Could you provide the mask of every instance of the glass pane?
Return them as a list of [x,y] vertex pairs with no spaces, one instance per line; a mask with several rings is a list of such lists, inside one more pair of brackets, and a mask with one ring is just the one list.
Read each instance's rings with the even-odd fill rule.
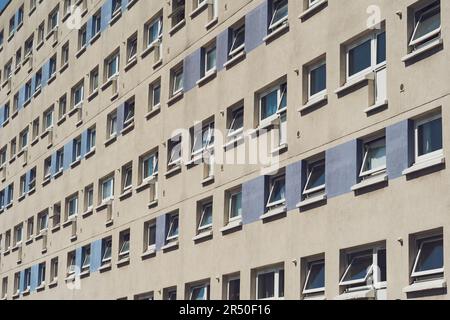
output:
[[241,193],[235,194],[233,195],[231,199],[231,207],[230,218],[234,218],[242,215],[242,193],[240,192]]
[[275,281],[275,272],[270,272],[272,273],[260,274],[257,279],[258,283],[258,299],[262,299],[273,298],[275,295],[275,289],[274,285]]
[[348,54],[349,72],[349,77],[357,73],[370,67],[371,65],[371,39],[350,50]]
[[212,224],[212,206],[210,205],[208,205],[203,207],[202,219],[200,223],[200,227],[204,227],[208,226]]
[[354,258],[344,280],[345,281],[364,280],[372,264],[373,259],[371,255],[364,255],[366,256],[362,256],[356,257]]
[[270,200],[271,203],[280,201],[285,199],[285,181],[284,179],[274,180],[274,185],[271,199]]
[[309,290],[317,289],[326,287],[325,286],[325,264],[323,263],[315,263],[317,264],[312,264],[310,267],[310,272],[307,285],[306,284],[306,289]]
[[326,65],[324,64],[315,69],[311,70],[310,79],[310,94],[311,96],[326,89]]
[[273,115],[277,112],[278,99],[278,95],[277,90],[275,90],[261,99],[261,119],[265,119]]
[[233,131],[235,131],[243,127],[243,118],[244,110],[241,108],[233,112],[233,119],[230,130]]
[[148,245],[150,246],[155,244],[156,242],[156,224],[155,226],[154,224],[149,227],[149,237],[148,241],[149,241]]
[[160,94],[161,90],[160,86],[156,86],[153,91],[153,106],[155,106],[159,104],[160,102]]
[[382,62],[386,61],[386,33],[384,32],[377,36],[377,64],[382,63]]
[[279,270],[279,284],[278,297],[284,297],[284,281],[285,283],[284,276],[284,268],[283,270]]
[[197,288],[193,288],[192,291],[191,296],[191,300],[205,300],[206,292],[206,288],[204,287],[199,287]]
[[416,31],[412,40],[416,40],[432,32],[437,29],[441,26],[440,6],[438,6],[424,14],[422,10],[415,19],[419,19]]
[[228,300],[240,300],[240,279],[236,279],[234,280],[230,280],[228,284]]
[[325,185],[325,164],[323,163],[319,164],[312,167],[310,174],[311,175],[310,179],[306,188],[308,190],[320,187],[324,185]]
[[381,141],[376,141],[367,145],[366,146],[367,157],[364,171],[368,171],[387,166],[386,165],[386,148],[385,144],[384,139]]
[[178,228],[178,217],[173,217],[171,221],[170,226],[168,237],[173,237],[177,236],[179,231]]
[[288,13],[288,1],[286,0],[279,0],[274,6],[275,11],[273,16],[273,20],[272,22],[273,24],[277,22],[282,20],[283,18],[287,17]]
[[441,150],[443,145],[442,138],[442,119],[438,118],[419,126],[418,129],[418,155],[421,156],[436,151]]
[[436,241],[423,243],[420,254],[419,260],[415,271],[418,272],[431,270],[443,268],[444,263],[443,258],[443,240],[438,240]]
[[386,256],[386,251],[384,248],[383,250],[379,250],[377,254],[377,259],[378,266],[380,273],[380,281],[382,281],[383,282],[387,280],[387,275]]
[[214,48],[207,52],[206,67],[206,71],[212,70],[212,69],[216,67],[216,49]]

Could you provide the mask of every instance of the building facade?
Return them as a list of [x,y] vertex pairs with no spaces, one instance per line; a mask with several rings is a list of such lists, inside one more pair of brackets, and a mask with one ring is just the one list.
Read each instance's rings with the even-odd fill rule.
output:
[[450,2],[437,0],[183,0],[161,1],[131,0],[12,0],[0,15],[0,282],[0,299],[447,299],[450,247],[444,243],[450,236],[450,198],[446,194],[450,179],[446,164],[450,131],[449,99],[450,57],[444,45],[450,40]]

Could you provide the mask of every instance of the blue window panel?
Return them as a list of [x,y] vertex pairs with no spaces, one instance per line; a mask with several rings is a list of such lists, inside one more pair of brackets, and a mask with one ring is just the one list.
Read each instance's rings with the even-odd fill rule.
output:
[[112,0],[107,0],[103,5],[101,8],[101,31],[104,31],[109,25],[110,19],[111,21]]
[[245,20],[245,51],[248,53],[256,48],[262,44],[265,36],[267,36],[268,16],[268,0],[265,0],[264,2],[246,15]]
[[121,104],[117,109],[117,134],[120,135],[121,135],[121,131],[123,130],[124,126],[124,108],[125,108],[124,104]]
[[88,20],[86,30],[86,47],[89,47],[90,45],[90,41],[92,37],[92,31],[93,21],[93,17],[90,17]]
[[31,275],[30,290],[31,292],[35,292],[38,285],[38,279],[39,269],[39,265],[33,265],[31,268]]
[[127,7],[129,1],[125,0],[122,0],[121,7],[121,9],[122,13],[126,11]]
[[49,77],[50,67],[50,60],[48,60],[42,67],[42,80],[41,86],[44,87],[47,85]]
[[414,123],[410,120],[406,120],[386,128],[386,159],[387,171],[389,179],[394,179],[402,176],[402,172],[413,164],[414,160]]
[[81,273],[82,263],[82,248],[77,248],[75,252],[75,266],[76,266],[75,270],[75,274],[78,275]]
[[24,86],[22,87],[21,87],[19,91],[19,95],[18,110],[21,110],[23,107],[25,99],[25,86]]
[[83,160],[87,152],[88,136],[88,130],[86,130],[82,133],[81,138],[81,157]]
[[197,82],[201,77],[202,63],[201,65],[202,57],[202,51],[203,50],[199,49],[193,53],[185,58],[184,63],[184,70],[183,68],[184,76],[184,80],[183,85],[185,93],[195,87]]
[[64,148],[64,160],[63,158],[64,163],[63,164],[64,170],[68,170],[69,169],[72,162],[73,150],[73,141],[71,141],[65,145]]
[[306,182],[306,161],[299,161],[286,167],[286,203],[288,211],[293,210],[297,208],[297,204],[300,202],[303,189]]
[[14,31],[16,31],[19,24],[19,12],[16,12],[14,22]]
[[25,272],[23,269],[20,273],[19,280],[19,291],[20,295],[24,290],[25,292],[25,287],[24,289],[25,283]]
[[56,162],[57,157],[57,153],[56,152],[52,154],[51,159],[51,175],[54,176],[56,174],[57,170],[57,160]]
[[266,185],[267,177],[265,176],[261,176],[245,183],[242,186],[242,218],[243,224],[248,224],[259,220],[261,216],[265,213],[266,209],[267,191]]
[[217,56],[217,60],[216,62],[217,66],[217,70],[219,71],[224,69],[224,65],[228,60],[228,54],[230,49],[230,45],[231,29],[229,29],[219,34],[216,40]]
[[356,140],[351,141],[335,147],[326,151],[326,166],[325,170],[326,182],[326,192],[328,198],[332,198],[351,192],[351,187],[358,183],[360,158],[359,154],[361,151],[360,146],[362,145]]
[[93,273],[98,271],[101,265],[102,255],[102,240],[98,240],[96,241],[91,243],[90,267],[90,272]]
[[156,240],[155,247],[156,245],[156,250],[160,250],[165,244],[166,234],[166,220],[167,216],[166,215],[162,215],[156,218]]

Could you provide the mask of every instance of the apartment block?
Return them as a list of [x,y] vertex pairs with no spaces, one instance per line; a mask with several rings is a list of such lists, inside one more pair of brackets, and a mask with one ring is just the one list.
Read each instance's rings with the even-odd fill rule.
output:
[[450,43],[450,2],[439,0],[205,0],[11,0],[0,11],[0,299],[17,299],[256,300],[345,300],[448,299],[447,285],[450,229],[450,174],[445,165],[450,155],[450,87],[450,55],[445,45]]

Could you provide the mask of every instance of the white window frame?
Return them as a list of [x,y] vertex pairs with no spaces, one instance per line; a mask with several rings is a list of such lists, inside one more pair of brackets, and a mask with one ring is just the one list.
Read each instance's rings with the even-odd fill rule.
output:
[[[74,196],[68,199],[68,209],[67,207],[68,213],[68,219],[72,218],[77,216],[78,212],[78,196]],[[70,209],[71,205],[70,205],[72,201],[75,201],[75,208],[73,213],[70,212]]]
[[[101,193],[102,203],[105,203],[113,199],[114,197],[114,177],[112,176],[105,179],[101,182]],[[105,186],[107,183],[111,183],[111,190],[110,194],[106,197],[104,197],[104,194]]]
[[[74,104],[73,102],[74,108],[81,106],[84,100],[84,83],[80,83],[80,84],[75,87],[74,86],[73,93],[73,98]],[[77,92],[80,92],[80,101],[76,102]]]
[[[420,245],[415,258],[415,260],[411,274],[411,277],[414,278],[433,275],[444,273],[444,266],[441,268],[418,272],[415,271],[417,268],[421,253],[423,245],[426,243],[436,242],[440,241],[444,244],[442,235],[439,236],[429,237],[418,239],[416,241],[416,247],[420,241]],[[444,264],[445,266],[445,261]]]
[[312,289],[307,289],[313,266],[319,265],[323,265],[325,269],[325,261],[324,259],[320,259],[322,260],[310,261],[307,263],[308,269],[307,274],[305,280],[303,291],[302,293],[305,295],[318,293],[320,292],[324,292],[325,290],[325,286],[320,288]]
[[[84,249],[83,247],[84,253],[83,251],[84,257],[84,261],[82,263],[81,269],[84,270],[89,269],[91,264],[91,255],[90,248],[85,247]],[[89,254],[86,253],[88,252]]]
[[[120,69],[120,53],[115,53],[110,57],[108,58],[106,64],[106,68],[107,82],[110,81],[119,75]],[[116,70],[110,70],[110,66],[115,62],[116,68]]]
[[[281,104],[283,100],[284,96],[285,98],[287,94],[287,83],[285,82],[279,85],[275,86],[264,92],[259,96],[259,119],[260,123],[262,123],[266,121],[272,120],[272,118],[279,117],[279,114],[287,110],[287,106],[282,108],[281,109]],[[264,98],[274,92],[275,91],[277,91],[277,110],[274,115],[269,116],[266,118],[262,119],[262,110],[263,104],[262,102]]]
[[316,98],[323,95],[327,90],[327,88],[325,84],[325,89],[321,90],[322,91],[316,93],[312,95],[311,94],[312,75],[312,71],[316,70],[323,66],[326,68],[326,60],[321,60],[320,62],[313,64],[308,68],[308,89],[307,87],[308,93],[308,101],[314,100]]
[[[432,116],[421,119],[415,121],[414,126],[414,147],[415,163],[422,163],[438,157],[443,155],[443,148],[440,149],[430,153],[419,156],[419,127],[429,122],[439,119],[442,121],[442,115],[443,114],[439,113]],[[443,131],[440,134],[443,135]],[[442,135],[442,140],[444,137]]]
[[[326,188],[326,182],[322,185],[309,189],[308,186],[311,180],[315,167],[322,166],[320,165],[326,166],[325,162],[325,158],[321,160],[315,161],[307,164],[307,176],[308,176],[303,192],[303,196],[307,196],[320,191],[324,191]],[[325,170],[326,172],[326,168],[325,166]]]
[[[150,179],[154,177],[158,174],[158,153],[152,153],[142,158],[142,173],[143,181],[149,180]],[[151,159],[152,157],[153,159],[153,167],[152,171],[153,171],[152,175],[146,176],[145,177],[146,167],[148,167],[144,164]]]
[[[148,23],[146,27],[147,37],[146,42],[147,48],[153,47],[155,44],[161,42],[163,34],[162,35],[163,27],[163,17],[159,16],[152,21]],[[157,25],[158,31],[158,35],[155,40],[150,41],[151,31],[152,27],[154,26]]]
[[[231,216],[233,209],[233,198],[238,195],[241,194],[241,206],[242,204],[242,190],[238,190],[240,191],[230,192],[229,199],[228,218],[228,222],[230,222],[243,219],[242,218],[242,215],[240,214],[234,217]],[[242,211],[242,206],[241,209]]]
[[[217,69],[217,49],[215,44],[211,46],[204,49],[204,64],[203,68],[204,76],[206,76],[210,74],[215,72]],[[208,59],[210,56],[210,55],[214,53],[215,57],[214,65],[210,68],[208,70]]]
[[[285,296],[281,297],[279,296],[280,282],[280,277],[279,276],[281,271],[284,271],[284,268],[280,267],[278,268],[274,268],[262,270],[256,273],[256,300],[266,301],[273,300],[283,300]],[[270,273],[274,273],[274,297],[266,298],[260,298],[258,297],[259,293],[259,277],[263,275],[269,274]]]
[[230,137],[234,137],[239,134],[243,132],[244,127],[244,123],[243,126],[234,130],[233,129],[235,122],[236,124],[237,119],[237,115],[240,113],[242,113],[242,117],[244,118],[244,106],[239,106],[231,111],[231,114],[233,118],[231,122],[230,123],[227,136],[230,138]]
[[[175,166],[182,162],[182,141],[180,136],[178,140],[171,140],[178,137],[175,137],[170,140],[169,141],[170,145],[169,154],[169,159],[168,166]],[[178,158],[174,158],[175,154],[173,151],[174,149],[178,144],[180,147],[180,153]]]
[[[426,34],[415,40],[414,39],[419,26],[421,23],[423,19],[423,17],[429,13],[437,8],[439,9],[439,15],[441,15],[441,6],[440,1],[436,1],[435,3],[427,4],[426,6],[414,11],[414,29],[409,42],[409,46],[413,47],[419,45],[424,42],[434,37],[440,33],[441,33],[442,27],[442,20],[441,22],[441,26],[438,28]],[[422,12],[419,19],[418,20],[416,14],[417,16],[418,11],[422,11]],[[428,10],[424,11],[424,10],[427,6],[431,6]]]
[[[104,241],[105,247],[103,251],[102,249],[102,259],[101,263],[104,264],[110,262],[112,259],[112,239],[104,239]],[[109,257],[106,257],[106,254],[109,247]]]
[[[240,26],[232,29],[233,33],[233,37],[232,42],[230,47],[229,56],[232,57],[236,56],[236,55],[245,50],[245,24],[244,24]],[[242,44],[237,47],[235,47],[237,41],[238,35],[241,33],[239,32],[244,32],[244,40],[243,44]]]
[[[273,0],[272,3],[273,8],[272,13],[271,11],[272,17],[269,26],[269,31],[272,32],[278,27],[284,23],[288,20],[288,14],[284,17],[277,21],[274,21],[276,15],[278,10],[281,9],[277,6],[274,5],[280,3],[285,0]],[[286,6],[289,6],[289,1],[286,1]]]
[[[183,68],[179,68],[181,69],[175,70],[174,69],[173,74],[172,85],[173,85],[172,90],[172,96],[174,96],[178,94],[184,90],[184,81],[183,76],[184,72]],[[180,86],[177,90],[176,88],[177,79],[180,77],[181,77],[181,81]]]
[[169,216],[169,228],[167,229],[166,242],[170,242],[178,239],[179,237],[179,231],[176,235],[170,236],[171,232],[172,231],[175,219],[177,219],[178,221],[178,228],[179,230],[179,215],[175,214]]
[[192,300],[193,294],[195,289],[200,289],[204,288],[204,295],[202,300],[197,300],[200,301],[206,301],[208,296],[208,291],[209,285],[207,284],[203,284],[201,285],[193,286],[190,288],[189,299],[191,302]]
[[147,225],[147,238],[146,236],[147,244],[147,251],[151,251],[155,249],[156,247],[156,240],[155,238],[155,243],[151,244],[150,243],[150,238],[151,234],[150,230],[153,226],[155,229],[155,236],[156,234],[156,222],[149,222]]
[[[203,126],[201,131],[196,131],[198,132],[193,131],[193,136],[194,136],[192,148],[191,153],[192,157],[200,154],[206,150],[211,147],[211,141],[214,137],[214,122],[210,122]],[[196,146],[198,139],[201,139],[202,144],[200,149],[196,150],[193,150]],[[203,137],[206,132],[207,130],[207,134],[206,145],[203,145]]]
[[276,183],[282,180],[283,180],[285,185],[286,181],[285,175],[279,175],[281,176],[271,177],[269,182],[270,188],[269,196],[267,201],[266,208],[270,210],[271,209],[279,205],[281,205],[285,203],[286,201],[286,194],[284,198],[284,199],[279,200],[271,202],[271,200],[275,187]]
[[385,137],[379,137],[363,143],[363,159],[359,176],[364,179],[365,178],[379,174],[386,171],[387,168],[386,163],[383,166],[369,170],[364,171],[364,169],[368,160],[369,149],[366,149],[366,146],[369,145],[376,144],[377,146],[382,144],[384,141],[384,145],[386,149],[386,141]]
[[201,232],[212,228],[213,224],[212,222],[211,223],[206,225],[202,225],[205,218],[206,213],[208,208],[212,209],[211,210],[211,219],[212,221],[213,216],[213,204],[212,202],[208,202],[203,204],[202,205],[201,211],[202,210],[197,229],[198,232]]
[[[130,238],[130,233],[128,233],[128,240],[123,239],[122,243],[120,247],[119,254],[119,258],[121,258],[125,256],[129,256],[130,252],[130,242],[131,236]],[[124,250],[125,246],[128,242],[128,250]],[[126,235],[124,234],[122,235],[121,236],[121,240]]]

